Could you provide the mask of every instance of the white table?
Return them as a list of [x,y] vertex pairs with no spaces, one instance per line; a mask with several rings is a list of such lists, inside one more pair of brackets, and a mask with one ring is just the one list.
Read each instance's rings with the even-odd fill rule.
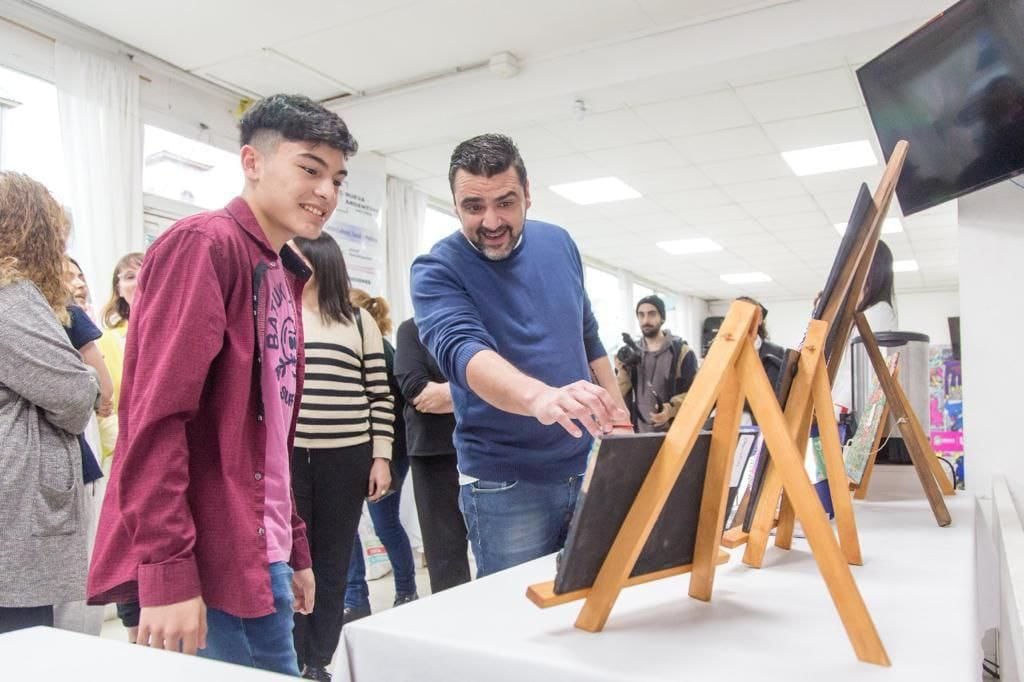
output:
[[291,678],[278,674],[130,644],[123,642],[43,627],[38,627],[0,635],[0,680],[15,682],[41,681],[98,682],[280,682]]
[[732,561],[719,568],[710,604],[687,598],[688,575],[623,590],[603,633],[591,634],[572,627],[582,602],[540,611],[525,598],[527,585],[554,578],[554,557],[546,557],[346,626],[336,660],[335,679],[363,682],[482,680],[507,682],[749,679],[763,682],[799,679],[956,681],[980,679],[980,642],[975,604],[975,501],[965,492],[946,499],[954,522],[949,528],[938,528],[909,467],[890,477],[877,468],[869,500],[854,503],[866,565],[852,569],[893,665],[889,669],[858,662],[804,539],[796,539],[790,552],[769,548],[763,570],[750,569],[741,563],[742,549],[732,551]]

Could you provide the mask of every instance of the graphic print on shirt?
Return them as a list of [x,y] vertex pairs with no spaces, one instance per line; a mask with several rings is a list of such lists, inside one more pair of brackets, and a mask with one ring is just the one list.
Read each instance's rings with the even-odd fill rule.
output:
[[297,342],[295,312],[283,283],[275,283],[271,291],[269,310],[267,315],[266,348],[270,351],[275,351],[276,361],[274,368],[276,377],[281,383],[279,395],[284,405],[292,407],[296,396],[293,389],[295,385],[297,364]]

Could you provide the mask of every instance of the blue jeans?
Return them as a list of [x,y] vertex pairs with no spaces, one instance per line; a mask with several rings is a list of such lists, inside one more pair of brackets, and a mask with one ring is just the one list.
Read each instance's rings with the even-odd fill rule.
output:
[[522,481],[478,481],[460,486],[459,504],[465,519],[479,578],[558,551],[564,544],[582,481],[581,475],[551,483],[541,483]]
[[202,657],[295,676],[299,675],[296,653],[293,640],[293,610],[292,569],[286,562],[275,562],[269,566],[275,613],[257,618],[240,618],[210,607],[207,612],[207,647],[198,652]]
[[[399,491],[375,503],[368,503],[367,507],[376,533],[386,550],[393,570],[396,596],[415,593],[417,589],[415,579],[415,564],[409,539],[400,521],[400,504],[401,492]],[[345,607],[369,607],[369,591],[365,576],[366,572],[362,545],[357,533],[354,541],[345,596]],[[394,485],[399,486],[409,470],[408,458],[402,458],[395,466],[395,474],[401,479]]]

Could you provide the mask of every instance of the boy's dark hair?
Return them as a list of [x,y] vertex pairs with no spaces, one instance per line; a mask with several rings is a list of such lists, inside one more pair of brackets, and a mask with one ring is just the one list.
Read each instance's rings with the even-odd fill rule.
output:
[[246,111],[239,124],[241,145],[250,145],[257,134],[264,131],[276,133],[288,141],[321,143],[338,150],[347,158],[356,155],[358,144],[341,117],[318,103],[302,95],[277,94],[261,100]]
[[514,167],[523,188],[527,183],[527,174],[523,160],[515,144],[508,136],[500,134],[483,134],[461,142],[452,153],[448,177],[450,186],[453,191],[455,175],[460,168],[473,175],[488,177],[505,172],[509,167]]
[[325,323],[331,322],[344,323],[353,321],[355,312],[350,301],[350,293],[351,285],[342,251],[331,235],[325,231],[317,238],[312,240],[296,236],[293,242],[300,252],[310,263],[316,282],[321,320]]

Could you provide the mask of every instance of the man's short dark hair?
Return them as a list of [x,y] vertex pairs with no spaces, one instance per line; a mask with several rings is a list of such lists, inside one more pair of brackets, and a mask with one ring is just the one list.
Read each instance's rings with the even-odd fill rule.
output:
[[358,151],[358,144],[340,116],[307,97],[300,95],[277,94],[261,100],[247,110],[240,122],[240,141],[243,146],[253,143],[253,139],[263,132],[276,133],[288,141],[321,143],[338,150],[348,159]]
[[473,175],[488,177],[505,172],[509,167],[514,167],[521,183],[525,187],[527,183],[527,175],[524,163],[518,149],[512,139],[503,134],[483,134],[461,142],[452,153],[448,175],[450,187],[454,190],[454,179],[457,171],[461,169]]

